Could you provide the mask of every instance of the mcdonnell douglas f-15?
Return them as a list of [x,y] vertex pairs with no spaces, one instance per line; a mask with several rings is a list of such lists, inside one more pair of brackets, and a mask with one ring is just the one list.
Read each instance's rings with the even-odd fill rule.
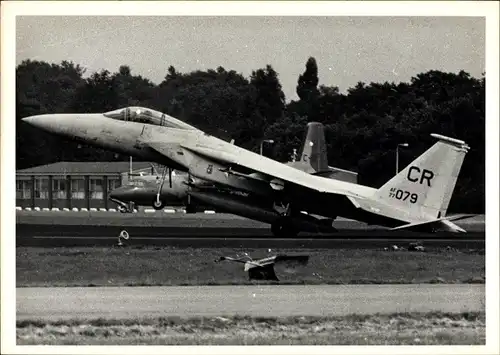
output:
[[470,147],[463,141],[437,134],[430,134],[439,141],[378,189],[310,174],[265,157],[195,129],[176,127],[177,121],[169,125],[167,116],[162,119],[168,123],[161,125],[151,125],[146,122],[126,121],[121,109],[103,114],[50,114],[27,117],[24,121],[53,133],[82,140],[88,143],[131,155],[190,173],[194,177],[225,187],[230,191],[237,191],[251,194],[256,199],[272,196],[272,208],[280,214],[280,218],[271,225],[274,235],[292,235],[298,232],[295,221],[304,212],[334,219],[339,216],[388,227],[394,230],[434,231],[443,230],[455,232],[466,232],[451,221],[469,217],[464,215],[447,216],[446,212],[465,156]]
[[[128,184],[111,191],[109,199],[118,204],[120,212],[130,212],[130,203],[137,205],[149,205],[158,210],[164,209],[167,201],[178,202],[185,205],[187,213],[192,213],[198,210],[197,206],[200,202],[204,206],[250,218],[270,224],[280,217],[267,201],[254,202],[248,206],[245,202],[243,197],[227,196],[226,191],[219,192],[216,185],[209,182],[196,179],[185,173],[177,173],[172,176],[171,187],[167,185],[158,186],[161,182],[159,174],[142,176],[134,179]],[[306,172],[344,181],[357,182],[357,174],[353,172],[328,166],[324,129],[323,124],[316,122],[309,122],[307,126],[307,130],[304,138],[299,160],[286,163],[285,164]],[[158,197],[157,191],[161,191]]]
[[[170,164],[168,171],[168,185],[164,186],[166,168],[161,179],[154,176],[140,176],[127,186],[123,186],[111,192],[110,199],[118,204],[118,209],[123,212],[129,211],[131,207],[124,202],[135,202],[140,205],[152,204],[154,209],[162,209],[167,201],[176,200],[185,204],[187,213],[197,212],[200,206],[209,206],[218,210],[257,220],[275,226],[281,215],[273,207],[271,196],[253,194],[248,192],[231,189],[219,184],[182,173],[173,175],[171,167],[176,165]],[[76,139],[89,144],[119,152],[123,152],[144,159],[158,162],[158,154],[153,151],[143,151],[133,150],[141,144],[129,134],[135,129],[144,125],[167,127],[202,132],[197,128],[163,113],[143,107],[129,107],[102,114],[73,114],[76,133],[68,124],[72,119],[71,115],[55,115],[61,120],[60,124],[53,124],[52,119],[33,119],[28,116],[24,121],[56,134]],[[308,123],[300,160],[287,163],[291,167],[308,173],[335,179],[357,183],[357,173],[329,166],[328,165],[323,124],[315,122]],[[308,215],[302,213],[290,218],[290,222],[297,231],[324,232],[334,232],[331,219]],[[115,138],[99,136],[95,128],[100,126],[101,134],[108,135],[115,129],[123,134]],[[272,228],[274,234],[279,235],[284,233]],[[89,126],[85,120],[93,120],[94,125]],[[117,126],[115,121],[121,121],[126,124]]]

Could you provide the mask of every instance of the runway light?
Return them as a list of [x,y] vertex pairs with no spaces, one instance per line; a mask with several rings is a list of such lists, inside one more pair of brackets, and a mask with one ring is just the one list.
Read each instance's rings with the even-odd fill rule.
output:
[[129,234],[126,230],[122,230],[119,235],[118,238],[118,245],[121,246],[123,245],[122,239],[127,240],[129,239]]

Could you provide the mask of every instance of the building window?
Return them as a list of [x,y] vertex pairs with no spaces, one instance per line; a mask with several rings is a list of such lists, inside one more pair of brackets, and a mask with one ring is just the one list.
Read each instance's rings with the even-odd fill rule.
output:
[[85,180],[82,178],[73,178],[71,181],[71,198],[74,199],[84,199],[85,197]]
[[108,178],[108,188],[107,190],[108,194],[115,189],[121,186],[121,179],[114,179]]
[[49,189],[49,179],[47,178],[35,178],[35,198],[40,199],[48,199]]
[[54,178],[52,181],[52,187],[53,199],[66,199],[67,197],[67,183],[66,179]]
[[32,184],[30,180],[17,180],[16,183],[16,199],[31,199]]
[[22,199],[23,193],[23,181],[16,180],[16,199]]
[[103,199],[103,179],[101,178],[92,178],[88,181],[90,182],[90,198],[93,199]]

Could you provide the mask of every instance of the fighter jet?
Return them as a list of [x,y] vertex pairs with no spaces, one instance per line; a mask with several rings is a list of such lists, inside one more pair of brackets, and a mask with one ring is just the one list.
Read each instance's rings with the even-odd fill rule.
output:
[[[249,216],[245,205],[237,205],[225,201],[226,198],[223,193],[219,194],[216,186],[209,181],[195,180],[188,174],[177,173],[172,179],[172,187],[162,186],[159,198],[157,198],[158,186],[161,180],[160,176],[146,176],[134,179],[133,183],[117,188],[110,193],[110,200],[119,204],[119,211],[124,212],[131,212],[129,207],[131,202],[135,205],[151,205],[158,210],[163,209],[167,200],[184,204],[186,208],[186,213],[196,213],[196,197],[203,205],[233,213],[245,217]],[[328,166],[324,129],[323,124],[316,122],[309,122],[307,127],[299,160],[286,163],[288,165],[311,174],[326,176],[335,179],[357,183],[357,174],[350,171]],[[269,218],[261,217],[257,210],[250,215],[256,220],[266,222]],[[270,208],[261,214],[275,215],[275,219],[279,218],[278,213]],[[190,192],[194,189],[198,190],[193,192],[194,196],[192,200]],[[204,186],[204,194],[199,189]],[[264,209],[267,203],[261,203]],[[232,208],[227,208],[229,204]]]
[[[204,136],[208,136],[205,132],[166,114],[145,107],[129,107],[100,114],[64,114],[33,116],[22,120],[47,131],[99,147],[131,155],[144,160],[154,161],[168,167],[168,185],[164,185],[167,168],[160,179],[149,177],[142,177],[132,186],[125,186],[111,193],[110,198],[119,205],[118,209],[123,212],[130,212],[130,205],[125,204],[137,197],[139,204],[152,204],[155,209],[163,209],[166,200],[171,198],[182,199],[186,194],[186,212],[191,213],[196,212],[199,206],[210,206],[220,211],[234,214],[271,224],[273,233],[282,237],[282,231],[274,227],[281,218],[280,213],[273,207],[271,195],[250,193],[241,191],[194,176],[180,164],[163,156],[143,144],[140,137],[146,132],[145,128],[171,128],[186,131],[196,131]],[[306,133],[300,161],[289,163],[296,169],[345,181],[357,183],[357,173],[328,166],[326,156],[326,148],[323,127],[320,123],[310,122]],[[296,231],[321,232],[334,232],[331,219],[301,213],[290,219]],[[172,176],[173,169],[180,171],[188,171],[188,174]],[[154,178],[156,186],[156,199],[150,199],[155,190],[152,184]],[[234,141],[227,143],[233,145]]]
[[188,172],[194,177],[211,182],[225,188],[229,195],[236,192],[248,195],[244,203],[259,202],[264,198],[272,202],[272,209],[280,214],[280,218],[272,223],[272,230],[275,235],[294,235],[298,232],[297,221],[303,220],[304,212],[333,219],[340,216],[394,229],[434,231],[443,230],[455,232],[466,232],[452,222],[470,215],[446,216],[449,204],[463,160],[470,146],[463,141],[437,134],[430,134],[438,140],[435,144],[379,189],[313,175],[247,150],[196,129],[186,129],[163,125],[158,126],[136,121],[125,122],[117,111],[103,114],[51,114],[27,117],[23,121],[52,132],[139,157]]

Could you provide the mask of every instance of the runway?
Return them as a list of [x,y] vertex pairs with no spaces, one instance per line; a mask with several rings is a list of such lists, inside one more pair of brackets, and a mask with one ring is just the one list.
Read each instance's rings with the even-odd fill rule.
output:
[[[430,239],[421,238],[417,235],[413,238],[380,238],[365,236],[361,238],[360,236],[327,238],[304,238],[283,239],[271,237],[261,237],[249,235],[245,237],[224,236],[216,237],[198,237],[191,235],[172,237],[138,237],[132,234],[129,240],[123,241],[123,245],[134,248],[153,247],[202,248],[267,248],[278,249],[297,248],[320,249],[381,249],[395,245],[406,248],[412,243],[417,242],[429,250],[449,248],[464,250],[485,250],[485,239]],[[16,247],[36,247],[41,248],[64,247],[111,247],[117,245],[117,233],[113,236],[36,236],[25,238],[17,238]]]
[[385,247],[389,244],[408,244],[415,241],[424,241],[429,246],[468,249],[484,249],[484,217],[467,222],[465,228],[471,232],[461,235],[447,233],[425,234],[400,231],[392,232],[378,226],[369,226],[352,220],[340,219],[334,222],[338,233],[326,234],[300,233],[298,238],[290,239],[280,239],[274,238],[267,224],[228,214],[167,214],[163,213],[143,214],[125,214],[105,212],[32,212],[21,211],[17,213],[16,236],[16,245],[21,246],[51,247],[62,246],[107,246],[115,244],[121,231],[126,230],[131,237],[126,244],[135,245],[174,246],[179,247],[219,247],[223,246],[276,248],[275,247],[342,248],[376,248]]
[[246,315],[258,317],[303,316],[340,316],[354,313],[361,314],[408,312],[446,312],[485,311],[485,285],[464,284],[442,285],[417,284],[415,285],[342,285],[266,286],[134,287],[66,288],[17,288],[17,320],[33,319],[54,320],[105,318],[122,319],[133,317],[149,317],[172,316],[189,317],[202,316]]
[[[33,225],[96,226],[133,227],[157,227],[180,228],[208,228],[231,229],[235,228],[261,230],[267,233],[270,225],[231,214],[206,214],[202,213],[190,214],[177,213],[171,214],[161,212],[151,213],[136,213],[124,214],[116,212],[79,212],[43,211],[36,212],[32,211],[16,211],[16,225]],[[386,228],[374,225],[369,225],[356,221],[339,217],[334,222],[335,228],[341,231],[386,231]],[[456,224],[473,233],[485,232],[485,216],[481,215],[468,219],[457,221]]]

